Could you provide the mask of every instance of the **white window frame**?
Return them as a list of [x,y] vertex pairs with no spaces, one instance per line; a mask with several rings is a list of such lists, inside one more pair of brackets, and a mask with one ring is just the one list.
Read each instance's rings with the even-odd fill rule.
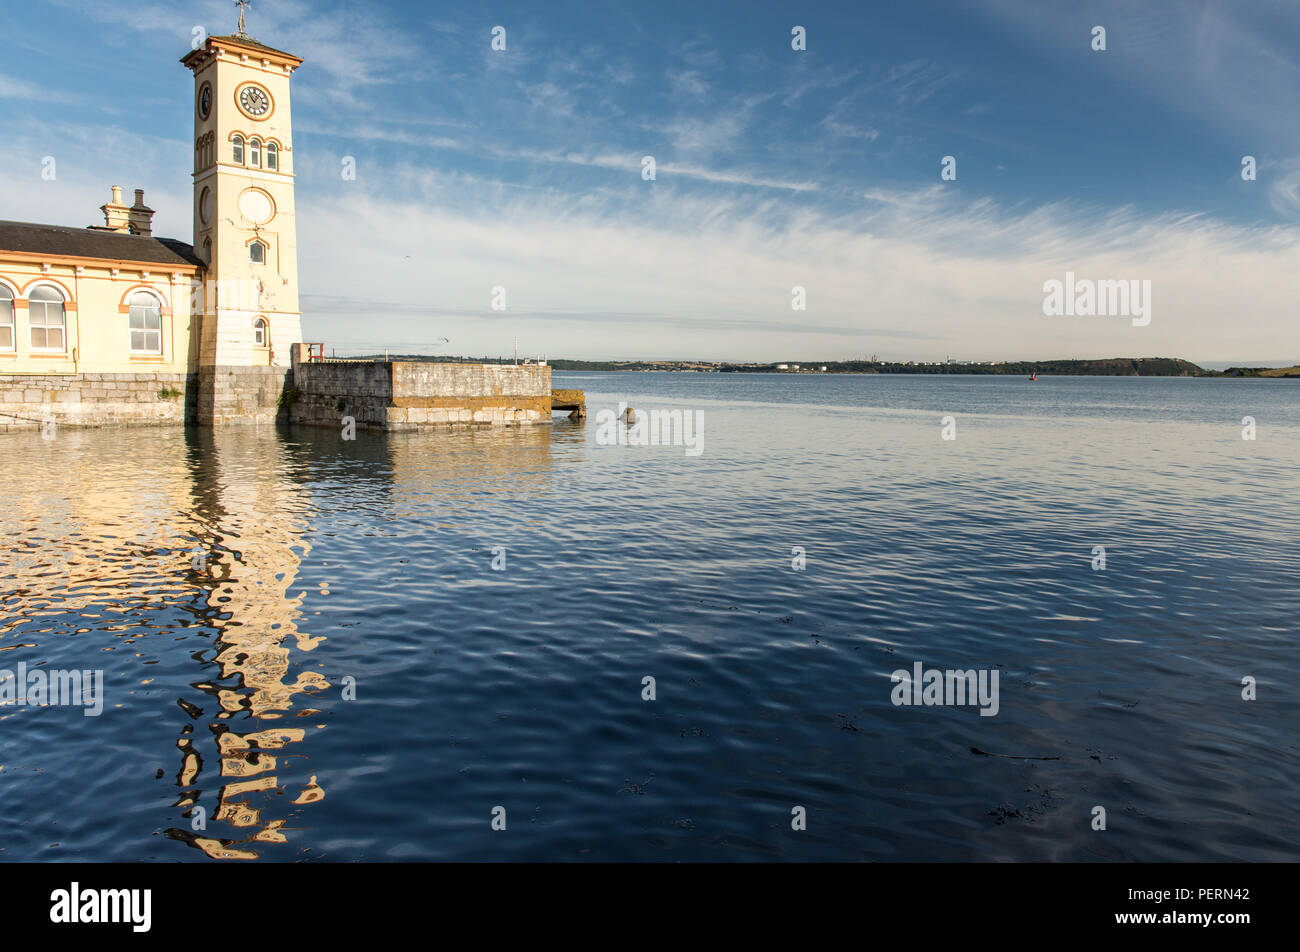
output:
[[[55,285],[46,283],[32,286],[27,290],[29,348],[32,353],[47,354],[62,354],[68,352],[67,317],[67,298],[62,289]],[[49,306],[57,302],[35,301],[31,298],[34,291],[48,289],[58,296],[61,321],[58,325],[47,323]],[[33,342],[32,333],[39,328],[44,330],[48,341],[49,329],[57,327],[61,330],[62,345],[58,347],[36,346]],[[43,316],[39,323],[35,316],[38,312]]]
[[268,140],[265,144],[265,168],[268,170],[278,171],[278,157],[279,149],[276,143]]
[[249,155],[249,166],[253,168],[261,168],[261,155],[262,143],[259,137],[251,137],[248,145]]
[[236,134],[231,138],[232,150],[232,159],[234,163],[241,166],[245,164],[245,140],[242,135]]
[[[131,292],[127,299],[128,311],[128,341],[130,354],[134,356],[161,356],[163,352],[163,318],[164,302],[158,294],[151,289],[140,288]],[[133,302],[139,295],[144,295],[153,301],[157,309],[158,320],[157,335],[157,348],[137,349],[134,344],[135,333],[141,333],[147,335],[156,332],[148,327],[136,328],[131,325],[135,316],[132,312],[138,306]]]
[[[0,340],[0,352],[8,353],[16,352],[17,332],[16,314],[17,310],[15,302],[18,296],[17,290],[0,281],[0,328],[8,327],[9,331],[10,343],[7,347]],[[6,303],[8,312],[7,317],[4,312]]]
[[[253,322],[253,346],[258,349],[265,349],[269,347],[269,322],[263,317],[258,316]],[[260,334],[262,341],[257,340]]]

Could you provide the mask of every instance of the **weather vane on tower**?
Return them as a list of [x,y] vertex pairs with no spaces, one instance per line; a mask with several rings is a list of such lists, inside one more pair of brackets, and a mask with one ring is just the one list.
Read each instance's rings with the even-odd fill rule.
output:
[[238,28],[237,26],[236,36],[247,36],[245,29],[245,8],[251,5],[251,0],[233,0],[239,8]]

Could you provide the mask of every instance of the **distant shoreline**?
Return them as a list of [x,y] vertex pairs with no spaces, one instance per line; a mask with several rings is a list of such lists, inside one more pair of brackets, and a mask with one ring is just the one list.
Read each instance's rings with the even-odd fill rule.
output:
[[[599,361],[557,358],[547,361],[555,371],[660,372],[793,374],[892,374],[1048,376],[1237,377],[1280,378],[1300,378],[1300,366],[1280,368],[1250,367],[1231,367],[1221,371],[1210,370],[1180,358],[1053,359],[1036,361],[974,362],[944,362],[936,363],[869,360],[760,363],[677,360]],[[354,359],[399,360],[403,361],[506,364],[515,362],[511,357],[468,357],[437,355],[392,355],[361,355]]]

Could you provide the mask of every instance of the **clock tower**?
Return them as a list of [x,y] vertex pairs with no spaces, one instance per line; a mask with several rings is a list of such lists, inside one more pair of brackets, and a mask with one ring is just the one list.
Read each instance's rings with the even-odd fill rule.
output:
[[[201,296],[201,319],[197,343],[201,422],[232,422],[248,413],[221,404],[239,404],[250,410],[250,401],[222,391],[247,385],[263,391],[270,380],[240,372],[240,368],[291,368],[290,345],[302,341],[298,291],[293,149],[290,116],[290,77],[303,60],[260,43],[244,32],[242,6],[239,31],[229,36],[212,36],[181,60],[194,74],[194,252],[207,268]],[[265,412],[256,412],[256,423],[266,419]],[[236,379],[212,384],[212,377]]]

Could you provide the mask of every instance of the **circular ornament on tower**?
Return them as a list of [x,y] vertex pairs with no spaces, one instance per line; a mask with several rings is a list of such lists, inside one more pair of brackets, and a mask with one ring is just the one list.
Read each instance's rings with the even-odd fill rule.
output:
[[255,188],[248,188],[239,195],[238,204],[241,215],[248,221],[256,225],[262,225],[267,223],[275,216],[275,207],[272,199],[265,191]]

